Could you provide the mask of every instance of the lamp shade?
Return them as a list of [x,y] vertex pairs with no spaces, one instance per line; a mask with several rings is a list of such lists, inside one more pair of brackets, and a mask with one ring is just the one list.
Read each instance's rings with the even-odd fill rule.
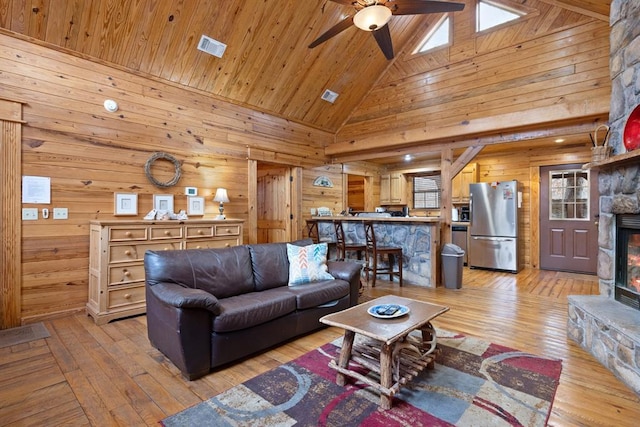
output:
[[225,188],[218,188],[214,197],[213,201],[222,203],[226,203],[229,202],[227,191]]
[[389,21],[392,15],[391,11],[388,7],[381,5],[372,5],[364,8],[357,12],[353,18],[354,25],[359,28],[366,31],[373,31],[386,25]]

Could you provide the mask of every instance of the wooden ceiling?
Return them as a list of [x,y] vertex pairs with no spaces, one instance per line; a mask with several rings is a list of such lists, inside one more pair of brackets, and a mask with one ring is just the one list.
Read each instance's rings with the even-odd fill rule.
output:
[[[0,3],[0,30],[44,43],[48,46],[125,69],[138,74],[169,81],[228,100],[234,103],[334,133],[338,132],[393,63],[405,54],[404,49],[415,44],[436,19],[438,15],[394,16],[389,24],[397,59],[387,61],[370,34],[352,27],[313,50],[307,47],[314,39],[355,9],[327,0],[212,0],[208,1],[98,0],[69,1],[47,0],[5,0]],[[595,18],[608,20],[610,0],[538,0],[545,3]],[[227,44],[223,58],[216,58],[196,49],[202,34]],[[339,102],[331,104],[319,98],[327,88],[339,93]]]

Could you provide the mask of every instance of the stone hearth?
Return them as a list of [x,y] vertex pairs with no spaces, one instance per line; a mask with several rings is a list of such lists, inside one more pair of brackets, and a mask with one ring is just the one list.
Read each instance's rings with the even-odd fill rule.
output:
[[612,94],[609,121],[611,129],[610,142],[613,148],[612,161],[599,169],[599,187],[600,201],[598,272],[600,296],[569,296],[568,336],[577,342],[640,396],[640,311],[614,300],[616,214],[640,214],[640,156],[620,162],[615,162],[615,156],[625,153],[622,137],[627,118],[636,106],[640,104],[640,25],[640,2],[621,0],[613,0],[611,4],[610,25]]

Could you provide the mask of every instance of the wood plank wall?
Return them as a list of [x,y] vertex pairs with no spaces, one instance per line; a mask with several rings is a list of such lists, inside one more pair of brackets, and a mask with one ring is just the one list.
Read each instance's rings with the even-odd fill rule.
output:
[[[312,169],[324,164],[323,147],[334,138],[331,134],[230,104],[201,92],[187,91],[179,86],[148,79],[8,36],[0,34],[0,91],[3,98],[25,100],[22,141],[22,175],[51,177],[51,205],[22,205],[41,208],[67,207],[69,211],[69,220],[41,219],[22,222],[22,277],[14,278],[22,283],[21,319],[23,323],[83,308],[87,297],[89,239],[88,223],[93,219],[133,218],[114,216],[114,192],[139,193],[138,219],[151,210],[153,194],[174,194],[176,211],[187,208],[184,187],[193,185],[206,200],[205,219],[217,215],[217,205],[211,201],[217,187],[227,187],[231,202],[224,205],[227,217],[245,219],[249,217],[248,161],[287,164]],[[168,152],[182,163],[182,177],[176,186],[162,189],[150,184],[144,173],[145,162],[156,151]],[[329,190],[312,187],[309,182],[320,172],[316,170],[305,172],[303,197],[306,208],[326,205],[341,210],[341,190],[340,167],[330,166],[321,172],[328,174],[337,186]],[[171,163],[157,161],[152,170],[155,177],[161,181],[173,175]],[[108,113],[103,107],[104,99],[115,99],[121,107],[116,113]]]
[[454,14],[453,44],[447,48],[424,55],[411,55],[406,52],[395,61],[337,134],[336,143],[327,149],[329,154],[337,155],[364,149],[380,148],[409,143],[417,144],[454,138],[458,141],[503,129],[510,130],[515,126],[543,126],[563,120],[594,116],[607,117],[611,87],[609,72],[609,26],[607,22],[557,8],[537,0],[529,0],[526,5],[534,10],[527,18],[491,31],[473,34],[472,25],[459,25],[465,22],[473,23],[474,6],[468,4],[464,11]]

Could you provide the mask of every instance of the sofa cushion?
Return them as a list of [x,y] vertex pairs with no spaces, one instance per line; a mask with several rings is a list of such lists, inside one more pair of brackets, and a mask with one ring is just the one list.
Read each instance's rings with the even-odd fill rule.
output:
[[210,293],[219,299],[255,291],[249,251],[246,246],[229,247],[231,248],[192,250],[184,251],[192,254],[193,258],[184,267],[192,271],[197,288]]
[[325,242],[318,244],[314,244],[302,247],[294,245],[287,244],[287,252],[289,263],[289,277],[288,284],[291,286],[325,280],[332,280],[333,276],[328,272],[327,259],[328,246]]
[[[287,285],[289,274],[289,264],[286,245],[285,243],[270,243],[266,244],[261,244],[249,245],[256,291],[260,291]],[[294,245],[303,246],[313,244],[312,239],[304,239],[290,243]]]
[[302,310],[316,307],[339,299],[349,295],[350,291],[350,285],[347,281],[333,279],[335,280],[320,281],[301,285],[289,286],[288,289],[296,298],[296,306],[298,310]]
[[287,286],[266,291],[249,293],[219,300],[220,314],[213,318],[213,332],[229,332],[252,327],[283,316],[295,311],[296,307],[296,300],[295,296],[287,291]]

